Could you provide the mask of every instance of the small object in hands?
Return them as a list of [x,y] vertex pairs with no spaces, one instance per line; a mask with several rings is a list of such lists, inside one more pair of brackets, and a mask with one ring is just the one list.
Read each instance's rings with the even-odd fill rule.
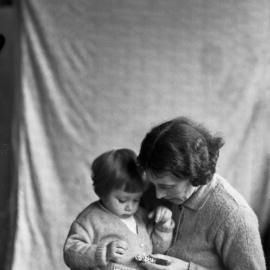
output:
[[150,255],[143,255],[139,254],[134,257],[135,261],[142,263],[148,262],[160,265],[168,265],[171,263],[167,260],[159,258],[155,258]]

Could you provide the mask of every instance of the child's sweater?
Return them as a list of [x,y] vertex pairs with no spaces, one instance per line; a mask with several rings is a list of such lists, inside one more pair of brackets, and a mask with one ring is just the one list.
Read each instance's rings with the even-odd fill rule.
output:
[[[169,228],[164,228],[160,226],[147,225],[149,221],[143,209],[139,209],[134,216],[137,223],[138,233],[136,234],[130,231],[126,224],[121,221],[119,217],[115,215],[102,206],[100,202],[96,201],[83,210],[72,224],[64,246],[64,258],[67,265],[72,269],[87,269],[94,268],[116,270],[127,270],[131,268],[142,269],[134,260],[134,256],[140,254],[163,253],[168,249],[171,243],[174,224]],[[109,262],[106,257],[107,245],[115,240],[125,240],[128,244],[128,249],[122,261],[118,263]]]

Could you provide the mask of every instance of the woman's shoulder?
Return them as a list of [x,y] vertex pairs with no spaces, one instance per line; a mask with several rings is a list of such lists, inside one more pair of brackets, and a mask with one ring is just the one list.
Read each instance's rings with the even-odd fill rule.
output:
[[221,204],[225,207],[234,208],[238,209],[239,208],[246,208],[251,210],[250,206],[249,205],[246,200],[241,193],[234,188],[227,180],[220,176],[221,175],[215,174],[216,187],[214,192],[214,196],[215,200],[220,201]]
[[237,222],[243,219],[245,220],[252,219],[252,220],[256,219],[256,215],[243,196],[226,180],[219,175],[215,175],[216,186],[211,199],[212,201],[212,205],[216,210],[218,212],[217,217],[218,215],[221,222],[224,218],[228,221],[231,220],[231,222]]
[[218,232],[232,235],[237,231],[242,232],[247,231],[251,232],[257,230],[258,224],[257,217],[254,212],[240,193],[237,192],[226,180],[219,176],[215,176],[214,182],[214,189],[203,208],[200,215],[203,220],[208,224],[209,231],[209,235],[215,237]]

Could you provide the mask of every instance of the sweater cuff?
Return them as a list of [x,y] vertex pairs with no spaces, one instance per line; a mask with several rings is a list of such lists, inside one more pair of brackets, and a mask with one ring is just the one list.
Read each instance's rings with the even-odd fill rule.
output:
[[96,249],[95,257],[96,259],[97,265],[102,266],[103,266],[107,265],[108,261],[107,260],[107,247],[108,243],[102,243],[98,244],[98,245]]
[[172,232],[175,226],[175,223],[173,219],[171,219],[171,222],[169,226],[166,225],[165,227],[164,224],[158,224],[155,226],[155,230],[156,229],[162,232]]
[[189,262],[187,270],[209,270],[209,268],[206,268],[202,266],[196,264],[192,262]]

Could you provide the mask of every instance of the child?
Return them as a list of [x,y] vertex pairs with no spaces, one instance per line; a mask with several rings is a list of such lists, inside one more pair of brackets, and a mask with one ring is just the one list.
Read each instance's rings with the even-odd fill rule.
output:
[[106,152],[97,157],[92,164],[92,176],[94,189],[100,200],[94,202],[81,212],[72,224],[64,246],[64,259],[66,264],[72,269],[101,269],[118,270],[143,269],[133,258],[137,255],[148,255],[152,253],[164,253],[169,247],[171,243],[174,224],[171,211],[167,208],[163,206],[158,207],[147,215],[143,209],[139,207],[140,199],[146,187],[146,184],[136,164],[136,155],[132,150],[126,149],[119,149]]

